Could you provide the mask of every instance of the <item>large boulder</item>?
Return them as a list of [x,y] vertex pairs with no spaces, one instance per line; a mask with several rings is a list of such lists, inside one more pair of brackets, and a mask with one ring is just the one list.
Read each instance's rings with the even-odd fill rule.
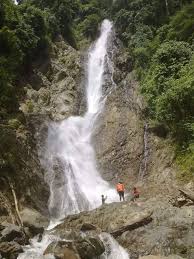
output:
[[119,236],[124,232],[129,230],[133,230],[147,224],[151,221],[152,217],[152,212],[151,208],[148,209],[138,206],[134,203],[126,202],[120,203],[113,203],[105,205],[92,211],[87,212],[83,212],[78,215],[74,216],[69,216],[63,220],[65,221],[56,227],[56,233],[63,235],[64,230],[73,229],[79,231],[86,223],[92,225],[96,226],[96,233],[101,229],[102,231],[110,233],[115,236]]
[[47,218],[40,213],[34,209],[26,208],[24,208],[20,213],[22,221],[23,221],[24,226],[28,227],[30,232],[32,235],[33,236],[38,234],[43,233],[44,229],[44,228],[48,226],[49,222],[48,218]]
[[97,237],[86,237],[82,238],[81,235],[78,240],[71,241],[56,241],[51,243],[47,248],[44,253],[44,255],[50,254],[54,254],[55,257],[59,259],[90,259],[99,256],[104,253],[105,249],[105,248],[102,241]]

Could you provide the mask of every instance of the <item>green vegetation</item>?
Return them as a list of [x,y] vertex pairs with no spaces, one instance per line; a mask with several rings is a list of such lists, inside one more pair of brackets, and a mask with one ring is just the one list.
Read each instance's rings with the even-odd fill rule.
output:
[[45,57],[45,55],[49,55],[48,51],[50,43],[56,39],[60,35],[71,45],[76,48],[80,45],[79,42],[85,39],[92,40],[95,38],[101,20],[108,15],[108,8],[111,6],[112,0],[54,0],[19,0],[19,5],[15,5],[13,0],[1,0],[0,5],[0,111],[10,113],[15,112],[18,108],[18,95],[22,92],[19,86],[19,80],[23,73],[29,71],[34,61],[36,61],[37,57]]
[[194,117],[193,119],[194,111],[193,101],[194,95],[194,55],[192,42],[194,38],[193,30],[191,30],[191,22],[194,26],[194,19],[193,15],[194,11],[194,3],[186,5],[182,10],[177,12],[173,17],[169,19],[169,24],[164,25],[157,30],[155,37],[150,43],[145,52],[154,52],[148,63],[144,72],[141,71],[140,75],[142,84],[142,92],[145,96],[147,100],[149,109],[149,114],[151,118],[167,126],[171,134],[182,149],[188,149],[190,145],[194,140]]
[[[185,157],[192,157],[194,153],[193,147],[194,139],[194,30],[194,2],[190,0],[93,0],[19,0],[17,7],[12,0],[0,0],[0,114],[18,113],[18,99],[23,93],[19,82],[23,74],[30,70],[37,58],[48,56],[50,43],[57,39],[60,34],[73,48],[79,48],[83,42],[95,39],[101,20],[107,17],[114,21],[117,34],[130,54],[130,60],[141,84],[141,91],[147,101],[147,116],[157,125],[161,125],[173,139],[178,148],[179,152],[186,152]],[[29,102],[28,106],[29,112],[34,111]]]
[[128,50],[133,61],[133,67],[136,71],[137,78],[139,79],[141,86],[141,92],[147,101],[147,105],[146,114],[152,123],[154,122],[156,128],[165,129],[173,139],[177,152],[177,163],[180,167],[183,173],[178,177],[186,180],[191,179],[194,175],[193,167],[194,147],[194,44],[194,1],[168,0],[155,0],[151,1],[147,0],[119,0],[114,2],[111,11],[117,30],[119,36]]

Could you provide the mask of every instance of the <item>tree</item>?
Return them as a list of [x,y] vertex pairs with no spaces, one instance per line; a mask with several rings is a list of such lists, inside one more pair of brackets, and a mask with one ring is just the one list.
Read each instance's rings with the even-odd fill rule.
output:
[[96,35],[98,28],[98,26],[100,21],[100,17],[97,15],[95,14],[94,14],[87,16],[87,17],[80,25],[80,29],[84,36],[88,38],[94,39]]
[[15,79],[15,75],[18,71],[20,67],[21,61],[22,63],[23,54],[19,46],[19,40],[15,34],[14,31],[9,30],[7,27],[3,27],[0,31],[0,107],[6,109],[10,112],[16,109],[17,104],[16,91],[12,84],[14,79]]

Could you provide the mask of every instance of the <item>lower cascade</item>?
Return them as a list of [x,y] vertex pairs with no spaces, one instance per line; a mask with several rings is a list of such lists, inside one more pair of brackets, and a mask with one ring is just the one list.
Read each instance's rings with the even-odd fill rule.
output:
[[130,259],[128,254],[125,250],[125,249],[121,247],[118,243],[111,235],[106,233],[102,233],[100,236],[105,246],[105,252],[101,257],[100,259]]
[[[49,229],[51,229],[61,221],[65,216],[96,208],[101,205],[101,194],[106,195],[109,203],[118,200],[117,194],[114,188],[109,185],[109,183],[103,180],[97,169],[95,157],[95,152],[91,142],[95,124],[99,114],[102,110],[106,99],[107,93],[103,88],[104,82],[104,74],[108,71],[113,88],[114,84],[112,78],[112,70],[113,66],[109,54],[111,51],[113,34],[112,29],[112,24],[109,20],[104,20],[101,27],[101,33],[99,39],[90,47],[87,68],[87,81],[86,85],[87,109],[84,116],[71,117],[59,123],[52,123],[49,128],[47,143],[47,151],[45,155],[45,159],[41,161],[47,172],[45,178],[50,187],[49,209],[51,222]],[[54,255],[43,255],[46,248],[53,242],[63,240],[52,234],[52,230],[45,232],[40,243],[37,236],[31,240],[31,245],[24,247],[24,253],[19,255],[18,259],[35,259],[42,258],[53,259]],[[102,259],[128,259],[129,255],[116,241],[110,234],[102,233],[99,237],[103,243],[106,251],[99,257]]]

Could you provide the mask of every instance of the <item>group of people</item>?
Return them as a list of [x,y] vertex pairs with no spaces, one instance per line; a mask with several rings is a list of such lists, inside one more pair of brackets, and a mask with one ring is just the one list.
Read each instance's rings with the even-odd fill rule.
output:
[[[120,201],[125,200],[125,187],[123,183],[123,182],[120,181],[116,186],[116,189],[119,196]],[[132,196],[131,200],[134,201],[139,198],[140,194],[139,190],[135,187],[133,187],[132,194],[131,192]],[[108,197],[103,195],[101,196],[102,198],[102,204],[105,204],[105,202],[107,198]]]

